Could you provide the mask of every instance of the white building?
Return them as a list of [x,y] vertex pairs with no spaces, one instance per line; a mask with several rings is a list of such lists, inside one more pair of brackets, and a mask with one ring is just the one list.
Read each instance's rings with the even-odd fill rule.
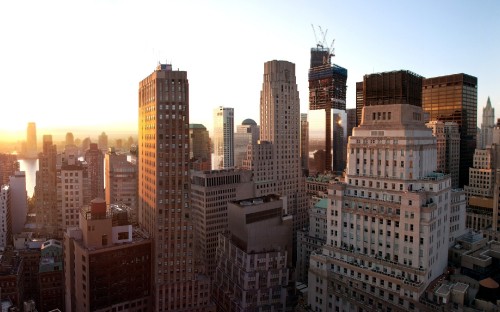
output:
[[234,135],[234,147],[235,167],[241,167],[244,159],[246,159],[248,145],[256,144],[259,139],[260,132],[260,128],[254,120],[250,119],[245,119],[242,124],[237,126],[236,131]]
[[447,266],[447,254],[449,241],[451,176],[436,172],[436,140],[423,121],[423,112],[420,107],[404,104],[364,106],[362,124],[353,130],[353,136],[349,137],[347,166],[345,181],[332,184],[329,190],[329,202],[327,214],[328,235],[326,245],[319,251],[311,254],[308,284],[309,288],[308,303],[314,311],[371,311],[378,309],[397,311],[411,309],[425,311],[426,307],[419,302],[420,297],[431,282],[444,273]]
[[235,109],[221,106],[214,109],[214,130],[213,134],[214,154],[213,169],[225,169],[234,167],[234,110]]
[[490,98],[488,97],[486,106],[483,109],[482,121],[481,126],[481,144],[478,148],[484,149],[485,148],[493,143],[493,130],[495,126],[495,116],[494,109],[491,104]]
[[11,195],[11,199],[12,207],[11,211],[12,229],[12,234],[18,234],[22,232],[24,228],[26,221],[28,209],[27,204],[26,177],[24,171],[17,171],[14,175],[9,177],[9,183]]

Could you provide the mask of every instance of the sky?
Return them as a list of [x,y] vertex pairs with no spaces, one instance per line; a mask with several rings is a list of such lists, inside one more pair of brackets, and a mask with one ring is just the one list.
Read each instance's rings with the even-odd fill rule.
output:
[[[173,68],[187,71],[190,85],[190,123],[202,123],[212,132],[212,110],[218,106],[234,107],[236,125],[248,117],[259,123],[259,100],[265,61],[277,59],[295,63],[302,112],[307,112],[308,102],[307,83],[310,49],[317,44],[311,24],[327,30],[327,42],[334,40],[335,56],[332,62],[348,69],[347,108],[355,108],[355,83],[369,73],[406,69],[426,77],[465,73],[478,77],[478,126],[488,95],[500,118],[500,2],[492,0],[478,1],[335,1],[293,1],[229,1],[146,1],[93,0],[85,1],[0,1],[0,140],[25,137],[27,122],[36,121],[39,140],[43,134],[62,135],[67,132],[74,132],[76,137],[89,133],[136,133],[138,117],[138,83],[153,72],[158,62],[172,64]],[[316,36],[322,35],[316,27]]]

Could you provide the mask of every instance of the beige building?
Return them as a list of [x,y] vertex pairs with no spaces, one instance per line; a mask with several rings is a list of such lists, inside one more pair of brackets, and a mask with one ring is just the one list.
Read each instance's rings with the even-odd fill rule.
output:
[[361,126],[354,128],[348,144],[348,157],[345,181],[332,184],[328,191],[327,225],[328,229],[326,245],[322,249],[311,254],[308,284],[309,289],[308,303],[314,311],[334,311],[338,309],[353,311],[371,311],[375,309],[396,311],[412,309],[422,311],[428,310],[418,302],[428,285],[446,271],[450,223],[449,213],[451,196],[451,179],[449,175],[436,172],[436,139],[425,125],[422,108],[407,104],[390,104],[378,106],[364,106]]
[[186,71],[172,70],[171,64],[159,64],[153,72],[139,83],[139,136],[138,149],[140,154],[138,158],[138,222],[151,236],[153,240],[152,256],[153,291],[153,311],[214,311],[214,306],[210,302],[210,280],[199,272],[199,267],[195,266],[193,218],[191,204],[189,170],[189,85]]
[[107,206],[103,199],[94,199],[88,207],[83,208],[79,211],[80,223],[79,227],[71,227],[66,230],[64,238],[65,298],[65,311],[96,311],[107,312],[124,310],[137,312],[142,311],[151,311],[152,304],[151,285],[153,279],[151,275],[152,256],[151,251],[152,245],[148,235],[140,229],[132,226],[129,217],[128,211],[113,205]]
[[245,119],[241,125],[236,126],[236,132],[234,135],[234,156],[235,160],[234,165],[238,168],[242,168],[243,162],[246,158],[248,145],[256,144],[259,139],[260,133],[260,128],[254,120],[250,119]]
[[106,188],[105,193],[105,199],[107,203],[114,204],[123,204],[131,208],[133,221],[137,221],[137,166],[128,161],[126,154],[117,154],[113,148],[110,148],[108,152],[105,155],[105,162],[106,166],[105,179]]
[[226,169],[234,167],[234,108],[225,107],[219,106],[213,110],[213,115],[214,129],[212,135],[213,144],[214,148],[213,153],[212,169],[218,170],[219,169]]
[[270,194],[278,194],[285,198],[284,213],[294,215],[294,233],[307,225],[308,217],[308,205],[305,190],[305,183],[302,174],[300,147],[300,103],[295,74],[295,64],[290,62],[273,60],[265,63],[262,88],[260,99],[260,139],[258,143],[249,147],[246,160],[244,160],[244,168],[252,170],[255,187],[255,195],[260,196]]
[[219,234],[219,240],[217,248],[217,266],[213,283],[213,290],[218,310],[222,312],[231,311],[285,311],[287,295],[287,288],[293,247],[292,242],[292,216],[282,216],[283,202],[279,196],[274,195],[259,197],[230,202],[228,208],[229,232],[225,234]]
[[228,203],[235,200],[253,197],[253,188],[252,175],[251,171],[244,170],[226,169],[228,170],[200,171],[191,171],[191,196],[195,236],[194,246],[200,261],[204,264],[207,275],[212,276],[215,270],[216,264],[216,259],[215,257],[218,239],[218,234],[227,231],[228,227]]

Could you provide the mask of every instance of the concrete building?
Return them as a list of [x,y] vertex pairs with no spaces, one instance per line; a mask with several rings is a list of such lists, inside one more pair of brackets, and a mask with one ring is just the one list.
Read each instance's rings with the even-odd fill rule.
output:
[[236,168],[241,168],[243,164],[243,160],[245,160],[247,156],[247,151],[248,145],[256,144],[259,139],[260,133],[260,128],[254,120],[250,119],[245,119],[242,124],[237,126],[236,131],[234,135],[234,154],[235,160],[234,164]]
[[304,177],[309,175],[309,124],[307,114],[303,113],[300,116],[300,145],[301,165]]
[[43,135],[43,151],[39,155],[39,168],[36,174],[35,196],[36,202],[36,223],[40,232],[44,232],[50,235],[54,235],[59,228],[62,221],[57,200],[57,170],[56,166],[57,156],[57,148],[52,142],[52,135]]
[[85,205],[86,201],[84,198],[84,190],[88,182],[88,174],[85,167],[80,163],[74,163],[72,164],[64,163],[59,171],[58,186],[58,202],[60,203],[61,221],[59,228],[62,230],[72,227],[78,226],[80,210]]
[[198,257],[205,266],[205,271],[207,275],[212,276],[215,270],[216,264],[216,250],[218,239],[218,234],[227,231],[228,225],[228,202],[240,199],[254,197],[254,191],[251,172],[244,170],[227,169],[201,172],[197,171],[191,172],[191,196],[195,236],[194,246]]
[[214,147],[214,154],[213,169],[225,169],[234,167],[234,108],[223,107],[221,106],[214,109],[213,113],[214,115],[214,129],[212,138]]
[[245,169],[252,170],[256,196],[271,194],[278,194],[287,200],[283,212],[294,216],[294,233],[308,224],[308,205],[305,190],[305,179],[302,174],[300,147],[300,106],[295,73],[295,64],[285,61],[274,60],[265,63],[262,88],[260,99],[260,139],[258,144],[252,145],[248,152],[248,158],[244,162]]
[[474,151],[476,147],[477,123],[477,78],[466,74],[457,74],[424,79],[422,85],[422,106],[425,112],[429,113],[430,120],[440,120],[446,122],[452,121],[458,124],[460,131],[460,167],[459,188],[468,184],[469,174],[468,168],[472,167]]
[[321,198],[313,205],[309,212],[309,227],[298,232],[297,237],[297,258],[296,269],[297,281],[303,283],[308,283],[308,279],[309,261],[311,253],[321,248],[326,243],[327,235],[327,215],[326,217],[328,202],[328,198]]
[[488,97],[486,106],[483,109],[481,128],[481,145],[477,148],[483,149],[492,144],[493,142],[493,129],[495,126],[495,116],[494,109],[491,104],[490,98]]
[[99,148],[102,152],[106,152],[108,149],[108,135],[104,132],[103,132],[99,135],[98,140],[98,150]]
[[100,198],[104,199],[105,195],[104,190],[104,155],[101,149],[99,149],[97,144],[91,143],[89,148],[85,154],[84,159],[87,164],[87,171],[90,182],[90,198]]
[[12,207],[11,212],[12,230],[12,234],[17,234],[22,232],[24,228],[26,222],[28,210],[27,198],[26,181],[25,171],[16,171],[14,175],[10,176],[9,180],[9,184],[11,195],[11,199]]
[[225,234],[219,234],[219,240],[217,248],[217,266],[214,279],[213,291],[218,311],[286,311],[287,289],[291,264],[292,244],[292,216],[283,216],[283,201],[276,194],[267,196],[230,202],[228,208],[229,232]]
[[12,197],[11,191],[9,185],[4,185],[0,187],[0,249],[3,249],[7,247],[7,245],[11,245],[12,236],[11,223],[11,218],[12,202],[11,195]]
[[7,250],[0,253],[0,286],[1,292],[0,297],[2,301],[9,300],[16,307],[21,310],[24,299],[23,268],[22,258],[13,250]]
[[105,181],[106,186],[105,193],[105,199],[107,203],[114,204],[123,204],[131,208],[132,220],[137,221],[137,208],[138,210],[137,201],[137,166],[128,161],[126,154],[117,154],[113,148],[111,148],[105,155],[105,162],[106,166]]
[[450,221],[449,240],[449,248],[453,246],[458,238],[466,233],[467,231],[466,223],[467,219],[467,203],[465,191],[462,189],[452,189],[451,192],[450,209],[450,213],[449,217]]
[[211,170],[211,153],[209,133],[203,124],[190,124],[189,127],[190,149],[190,155],[191,169],[200,171]]
[[39,300],[37,302],[38,308],[42,311],[50,311],[54,309],[61,309],[65,306],[64,299],[64,272],[63,267],[64,261],[63,248],[63,244],[59,241],[51,239],[43,243],[42,247],[40,248],[41,252],[39,261],[38,272]]
[[186,71],[173,71],[171,64],[159,64],[153,73],[139,83],[139,105],[138,180],[138,222],[153,238],[152,259],[152,273],[155,278],[153,285],[153,311],[214,311],[215,307],[210,301],[210,280],[200,273],[194,262],[194,235],[190,194],[189,165],[189,86]]
[[438,120],[434,120],[426,123],[426,126],[432,130],[433,134],[436,138],[437,156],[437,171],[452,175],[451,176],[452,180],[452,188],[459,188],[460,152],[460,137],[458,124],[454,122],[443,122]]
[[140,229],[132,226],[129,219],[127,211],[113,205],[107,206],[103,199],[94,199],[89,206],[81,209],[79,227],[69,227],[64,234],[64,268],[66,290],[65,291],[65,311],[109,311],[114,309],[120,311],[127,307],[128,311],[151,311],[152,304],[151,289],[151,284],[155,279],[151,274],[152,256],[152,244],[146,233]]
[[348,155],[345,182],[336,182],[330,186],[328,194],[327,223],[327,241],[322,249],[311,254],[308,281],[308,303],[313,311],[334,311],[338,309],[353,311],[371,311],[375,309],[396,311],[412,309],[427,311],[420,303],[419,299],[431,282],[443,274],[447,266],[447,249],[449,244],[451,183],[450,176],[436,172],[436,140],[423,122],[423,108],[408,104],[388,104],[384,105],[364,106],[362,124],[354,130],[347,147]]
[[36,127],[36,123],[34,122],[29,122],[27,126],[27,138],[26,142],[27,146],[27,158],[36,158],[38,154],[37,143]]
[[0,185],[7,184],[9,183],[9,180],[10,176],[14,175],[16,171],[19,171],[19,163],[17,160],[17,155],[13,154],[4,154],[0,153]]

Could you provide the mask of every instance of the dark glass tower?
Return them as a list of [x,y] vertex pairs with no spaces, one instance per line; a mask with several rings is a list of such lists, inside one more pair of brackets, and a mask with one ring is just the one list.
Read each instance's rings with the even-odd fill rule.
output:
[[423,81],[422,98],[423,110],[429,113],[430,120],[440,120],[445,122],[452,121],[458,123],[460,134],[460,167],[459,188],[468,185],[469,169],[473,164],[473,155],[476,147],[477,127],[477,78],[466,74],[456,74],[425,79]]

